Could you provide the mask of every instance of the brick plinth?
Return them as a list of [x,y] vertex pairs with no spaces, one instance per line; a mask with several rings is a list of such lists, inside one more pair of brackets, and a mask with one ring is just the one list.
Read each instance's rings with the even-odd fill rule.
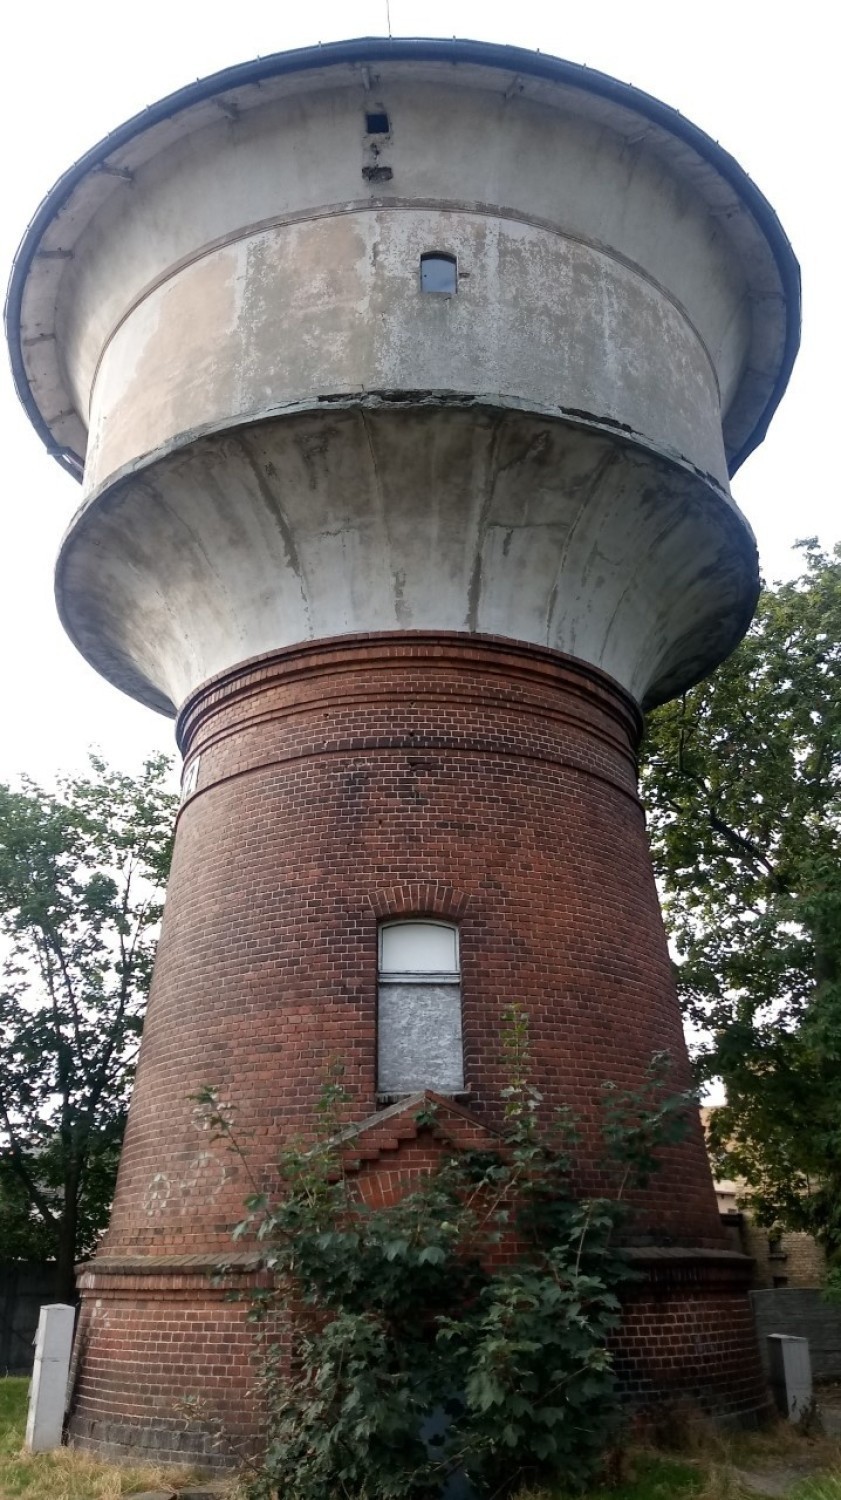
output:
[[[636,1088],[654,1051],[671,1053],[676,1087],[688,1082],[688,1065],[636,787],[637,710],[603,673],[552,652],[491,638],[415,633],[344,638],[273,653],[209,683],[186,705],[179,724],[189,791],[180,814],[163,930],[112,1219],[100,1256],[82,1279],[86,1300],[72,1428],[87,1443],[143,1444],[190,1451],[163,1439],[179,1420],[174,1393],[201,1396],[211,1416],[242,1432],[251,1380],[241,1313],[194,1271],[185,1289],[182,1257],[225,1257],[249,1184],[238,1158],[210,1142],[190,1096],[207,1084],[219,1088],[256,1178],[269,1173],[283,1138],[306,1131],[332,1060],[343,1059],[349,1123],[376,1112],[377,923],[393,915],[440,916],[459,925],[466,1107],[479,1123],[497,1126],[506,1071],[502,1048],[503,1014],[514,1003],[528,1013],[533,1077],[549,1108],[565,1102],[583,1122],[578,1168],[582,1194],[611,1189],[597,1117],[602,1082]],[[671,1150],[635,1209],[639,1242],[714,1252],[725,1248],[699,1124],[687,1141]],[[745,1294],[731,1274],[730,1290],[677,1280],[668,1300],[669,1386],[699,1387],[698,1348],[722,1325],[744,1373],[752,1359],[749,1328],[723,1312]],[[657,1387],[664,1359],[655,1300],[629,1305],[631,1380]],[[138,1284],[107,1273],[129,1260]],[[722,1375],[722,1406],[732,1409],[738,1400]],[[178,1374],[173,1384],[167,1349],[175,1344]]]
[[254,1256],[231,1253],[228,1257],[151,1256],[140,1259],[101,1258],[81,1270],[79,1284],[82,1300],[71,1375],[76,1393],[69,1427],[72,1443],[113,1460],[132,1457],[173,1464],[200,1463],[203,1468],[228,1468],[253,1455],[262,1417],[259,1362],[254,1330],[243,1318],[249,1293],[266,1281],[253,1267]]
[[719,1420],[744,1425],[771,1416],[771,1404],[759,1362],[756,1337],[748,1294],[752,1262],[740,1253],[669,1248],[630,1250],[636,1277],[623,1292],[623,1322],[614,1342],[615,1367],[624,1399],[645,1420],[655,1418],[663,1406],[689,1402]]

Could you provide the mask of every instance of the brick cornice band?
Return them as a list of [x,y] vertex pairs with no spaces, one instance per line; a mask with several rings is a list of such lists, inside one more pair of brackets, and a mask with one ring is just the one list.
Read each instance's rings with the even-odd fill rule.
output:
[[528,648],[515,642],[447,633],[417,632],[335,639],[271,653],[207,683],[183,708],[177,727],[185,755],[185,802],[227,779],[266,772],[270,766],[317,758],[344,760],[355,754],[381,766],[396,752],[406,753],[409,772],[435,769],[440,754],[506,757],[603,779],[636,802],[636,746],[642,733],[640,710],[618,685],[597,669],[553,651]]
[[[240,725],[319,700],[341,704],[387,693],[401,664],[420,683],[427,677],[429,693],[435,691],[435,674],[458,673],[458,694],[465,702],[504,693],[514,684],[525,709],[574,719],[579,698],[588,714],[600,709],[602,732],[635,749],[643,733],[641,709],[619,684],[595,666],[560,652],[494,636],[447,632],[418,631],[352,635],[298,644],[255,658],[206,682],[181,708],[175,732],[185,759],[234,722]],[[290,699],[269,705],[265,696],[271,688],[284,688]]]

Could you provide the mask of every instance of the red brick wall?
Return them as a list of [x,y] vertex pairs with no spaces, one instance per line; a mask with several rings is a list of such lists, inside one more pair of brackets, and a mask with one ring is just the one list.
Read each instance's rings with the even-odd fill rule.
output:
[[[189,1096],[206,1083],[219,1086],[258,1175],[290,1131],[305,1130],[332,1058],[341,1056],[356,1118],[375,1109],[377,921],[394,913],[451,915],[460,927],[466,1079],[474,1105],[493,1120],[506,1077],[501,1041],[504,1011],[514,1003],[528,1012],[536,1082],[550,1107],[564,1101],[586,1119],[580,1178],[586,1192],[605,1182],[593,1108],[603,1079],[634,1087],[654,1050],[671,1051],[681,1084],[687,1080],[685,1050],[635,782],[633,710],[603,676],[550,653],[454,637],[383,638],[289,650],[203,693],[181,721],[187,756],[201,752],[197,789],[182,810],[142,1055],[107,1249],[179,1252],[225,1248],[248,1185],[234,1156],[209,1151]],[[645,1200],[645,1224],[689,1243],[723,1243],[700,1131],[671,1157]]]
[[623,1292],[623,1316],[620,1330],[613,1340],[616,1373],[626,1402],[654,1420],[664,1406],[688,1402],[719,1418],[745,1421],[770,1414],[770,1401],[760,1367],[755,1329],[747,1292],[752,1263],[738,1254],[654,1250],[637,1252],[636,1268],[639,1278]]
[[[394,914],[443,915],[460,925],[465,1071],[471,1106],[493,1125],[506,1075],[501,1042],[504,1011],[514,1003],[528,1012],[534,1079],[549,1109],[563,1101],[582,1118],[581,1193],[611,1188],[596,1117],[602,1081],[635,1087],[655,1049],[672,1053],[678,1086],[688,1082],[688,1066],[636,785],[634,748],[640,724],[634,706],[602,673],[551,652],[491,639],[418,633],[321,642],[280,652],[209,684],[184,710],[179,728],[188,763],[200,754],[196,788],[182,807],[151,1000],[110,1228],[100,1262],[112,1257],[224,1253],[250,1183],[236,1156],[209,1142],[189,1096],[208,1083],[218,1087],[257,1178],[270,1168],[284,1139],[307,1128],[331,1059],[342,1057],[353,1119],[375,1109],[377,921]],[[677,1244],[717,1246],[724,1244],[699,1124],[687,1142],[672,1150],[639,1204],[638,1232]]]
[[162,1462],[191,1463],[197,1458],[203,1466],[226,1468],[252,1452],[263,1409],[259,1353],[253,1326],[245,1322],[245,1303],[228,1300],[232,1289],[246,1295],[258,1277],[239,1273],[213,1284],[208,1265],[166,1265],[158,1261],[139,1270],[112,1265],[107,1272],[86,1270],[80,1278],[82,1304],[74,1354],[76,1374],[71,1433],[73,1444],[116,1458],[132,1453]]

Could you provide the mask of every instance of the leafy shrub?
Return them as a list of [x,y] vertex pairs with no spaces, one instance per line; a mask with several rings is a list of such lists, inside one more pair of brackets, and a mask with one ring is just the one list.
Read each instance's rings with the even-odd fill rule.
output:
[[[561,1111],[548,1133],[537,1125],[540,1096],[528,1085],[525,1022],[514,1013],[506,1041],[512,1080],[505,1094],[506,1137],[499,1152],[447,1152],[442,1121],[428,1111],[418,1123],[445,1140],[441,1164],[393,1206],[373,1208],[363,1202],[344,1172],[337,1109],[346,1099],[336,1080],[323,1093],[321,1137],[314,1147],[286,1150],[280,1162],[282,1188],[275,1201],[255,1192],[237,1235],[257,1235],[275,1279],[272,1291],[261,1293],[250,1311],[264,1331],[271,1430],[261,1476],[252,1487],[253,1500],[322,1500],[333,1493],[359,1500],[437,1500],[455,1480],[476,1497],[504,1497],[521,1485],[563,1476],[567,1489],[581,1489],[593,1478],[619,1416],[608,1338],[620,1320],[618,1289],[631,1272],[614,1239],[626,1213],[623,1190],[651,1174],[658,1144],[679,1138],[685,1127],[687,1096],[665,1094],[666,1057],[655,1057],[644,1087],[637,1095],[606,1088],[605,1151],[617,1178],[616,1196],[580,1202],[571,1187],[575,1126]],[[213,1128],[239,1148],[211,1089],[201,1097]],[[287,1338],[276,1341],[265,1315],[281,1310]]]

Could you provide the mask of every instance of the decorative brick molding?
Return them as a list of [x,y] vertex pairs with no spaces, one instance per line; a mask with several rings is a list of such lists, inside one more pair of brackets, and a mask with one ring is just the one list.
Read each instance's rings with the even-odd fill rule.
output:
[[[465,702],[489,691],[489,679],[517,679],[521,695],[528,684],[538,693],[547,688],[551,697],[542,699],[543,712],[575,718],[578,698],[592,733],[594,705],[599,705],[607,725],[613,719],[618,730],[618,743],[637,745],[642,736],[643,718],[637,703],[612,679],[595,666],[557,651],[497,636],[439,631],[404,631],[346,635],[302,643],[259,656],[209,680],[182,706],[175,729],[184,760],[218,734],[224,734],[232,723],[240,728],[278,712],[293,713],[301,706],[328,696],[333,704],[372,695],[372,672],[383,671],[391,676],[400,662],[418,671],[456,666],[459,674],[458,692]],[[274,684],[284,685],[283,701],[272,703],[265,695]],[[380,685],[388,697],[390,683],[384,678]],[[336,691],[335,677],[341,677],[340,693]],[[566,689],[562,697],[557,694],[558,686]]]

